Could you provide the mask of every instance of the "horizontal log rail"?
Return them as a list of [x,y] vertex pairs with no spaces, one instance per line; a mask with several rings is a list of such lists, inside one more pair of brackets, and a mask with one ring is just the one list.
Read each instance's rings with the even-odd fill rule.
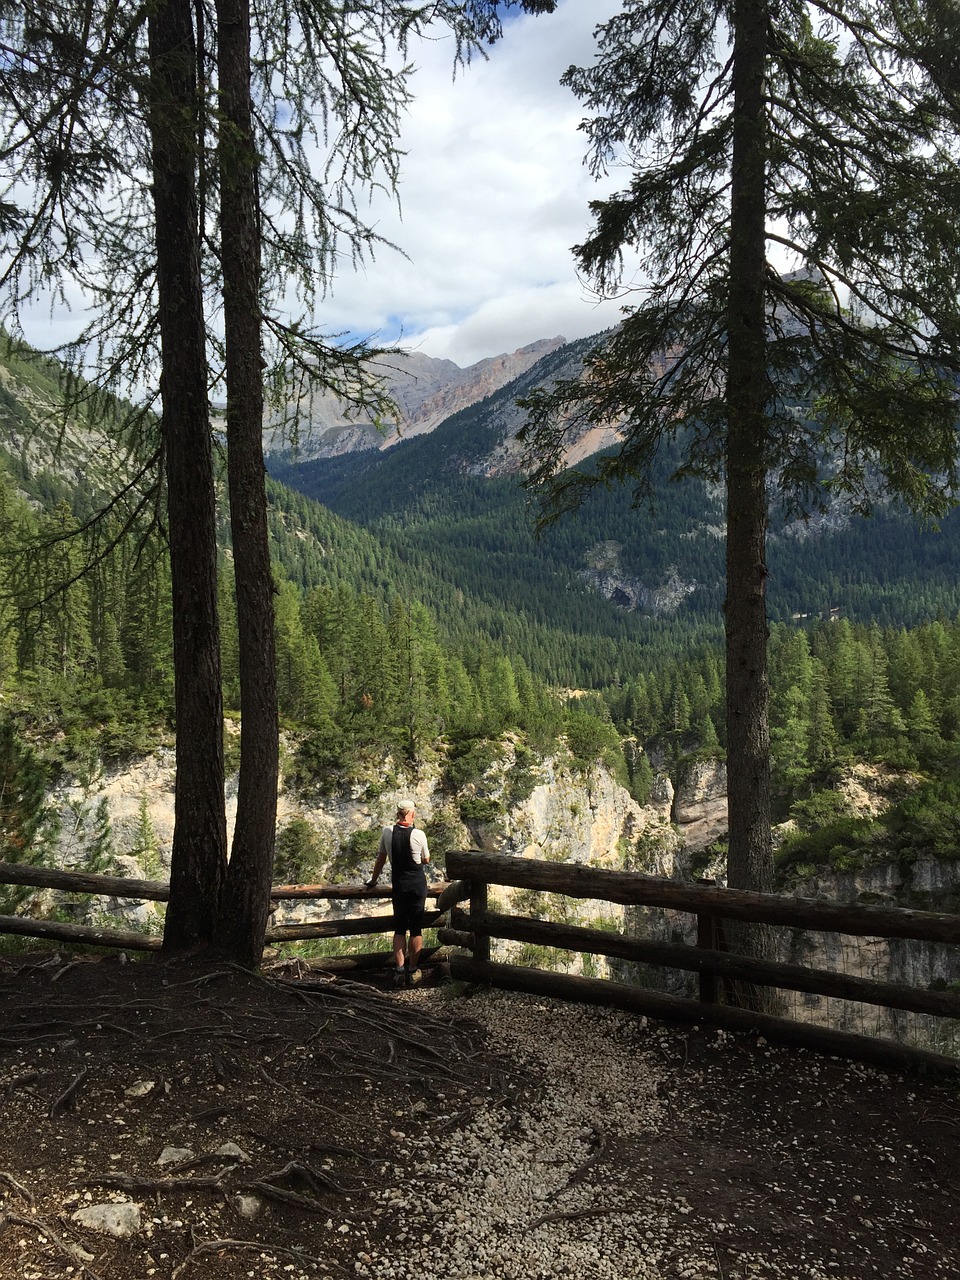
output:
[[459,878],[626,905],[656,906],[700,915],[870,937],[902,938],[960,944],[960,916],[908,909],[859,906],[721,888],[693,886],[631,872],[623,872],[477,852],[449,852],[446,857],[448,873]]
[[[427,887],[436,906],[423,923],[438,930],[439,948],[424,949],[423,958],[448,961],[453,976],[531,992],[634,1009],[675,1022],[703,1021],[725,1028],[763,1030],[773,1039],[888,1065],[960,1066],[959,1061],[884,1040],[841,1032],[717,1003],[720,981],[733,981],[818,994],[890,1008],[960,1020],[960,995],[947,991],[928,991],[722,951],[721,921],[730,919],[866,937],[911,939],[960,944],[960,917],[943,913],[843,904],[683,884],[640,874],[477,852],[449,852],[445,858],[450,879]],[[697,946],[651,942],[603,931],[489,911],[486,892],[491,884],[632,906],[653,906],[697,916]],[[606,980],[595,980],[491,962],[489,951],[491,937],[696,972],[700,980],[700,999],[678,998]],[[161,882],[0,862],[0,883],[135,900],[168,901],[169,885]],[[105,947],[157,952],[163,943],[158,934],[0,915],[0,932]],[[357,937],[393,932],[392,915],[379,914],[276,925],[266,932],[267,944],[326,938]],[[273,886],[272,900],[378,901],[390,897],[391,888],[323,883]],[[310,959],[332,971],[371,968],[392,963],[391,952],[381,951]]]
[[917,989],[796,965],[757,959],[724,951],[695,948],[687,945],[649,942],[582,927],[509,916],[491,912],[475,915],[455,912],[452,923],[455,929],[470,937],[470,931],[480,931],[499,938],[702,973],[706,972],[776,988],[820,994],[875,1005],[960,1019],[960,993]]
[[[954,992],[924,990],[737,954],[722,949],[722,920],[729,919],[865,937],[915,939],[950,944],[960,943],[960,916],[896,908],[866,907],[682,884],[638,874],[475,852],[447,854],[447,872],[462,883],[459,899],[469,898],[470,910],[452,910],[452,930],[474,941],[471,957],[459,956],[450,965],[454,978],[583,1002],[607,1003],[671,1021],[704,1022],[731,1029],[762,1031],[771,1039],[870,1062],[960,1072],[960,1060],[877,1037],[854,1034],[719,1003],[720,981],[807,992],[945,1018],[960,1019],[960,995]],[[502,914],[488,910],[483,891],[491,884],[631,906],[654,906],[697,916],[697,946],[661,943],[554,922]],[[491,937],[698,972],[700,999],[675,997],[611,981],[590,979],[490,961]]]
[[0,915],[0,934],[9,934],[94,946],[136,951],[159,951],[162,944],[162,937],[144,932],[32,919],[27,917]]
[[[169,900],[169,883],[71,870],[62,870],[25,863],[0,862],[0,883],[101,896],[165,902]],[[271,900],[372,900],[391,897],[391,887],[389,883],[371,889],[363,885],[320,883],[312,884],[274,885],[271,890]],[[437,898],[449,887],[445,880],[428,886],[428,897]]]
[[542,996],[616,1008],[668,1022],[690,1025],[707,1024],[735,1032],[761,1034],[769,1040],[889,1068],[927,1071],[957,1079],[960,1074],[960,1062],[956,1058],[882,1039],[845,1032],[739,1008],[676,997],[603,979],[593,979],[492,962],[479,962],[465,956],[455,956],[449,965],[452,978]]
[[[15,916],[0,915],[0,933],[129,951],[159,952],[162,945],[162,937],[143,932],[61,922],[36,920]],[[348,954],[310,958],[310,968],[328,971],[372,970],[394,966],[393,951],[381,950],[374,952],[352,952]],[[350,936],[366,932],[392,931],[392,917],[386,917],[385,927],[381,916],[376,930],[351,928],[329,931],[322,934],[310,933],[308,937]],[[448,944],[422,948],[421,963],[448,962],[452,953]],[[269,944],[292,940],[284,928],[267,930],[265,940]],[[338,925],[366,924],[366,920],[334,922]]]
[[[165,902],[169,900],[169,883],[95,873],[56,869],[29,864],[0,862],[0,883],[95,896]],[[159,951],[162,945],[161,936],[140,931],[35,919],[24,916],[0,915],[0,933],[78,944],[135,951]],[[392,933],[393,916],[355,917],[314,922],[298,922],[274,926],[266,930],[265,943],[271,945],[286,942]],[[362,885],[322,884],[275,885],[270,893],[272,901],[295,900],[381,900],[392,896],[390,883],[371,888]],[[446,912],[431,911],[423,918],[426,928],[442,928],[449,923]],[[428,898],[438,899],[450,886],[443,880],[428,887]]]
[[167,901],[169,897],[169,883],[74,871],[59,870],[30,864],[2,862],[0,866],[0,884],[6,884],[103,896],[120,897],[136,900]]
[[[314,922],[300,922],[270,927],[266,933],[266,942],[271,943],[331,937],[354,936],[393,932],[393,915],[360,917]],[[423,918],[424,928],[443,928],[449,918],[440,912],[426,912]]]

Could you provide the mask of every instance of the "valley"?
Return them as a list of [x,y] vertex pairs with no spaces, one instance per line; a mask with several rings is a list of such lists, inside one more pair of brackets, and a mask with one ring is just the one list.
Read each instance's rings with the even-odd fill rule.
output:
[[[569,375],[586,344],[535,343],[522,374],[435,425],[385,447],[297,460],[270,454],[271,543],[278,583],[277,636],[283,739],[277,874],[284,879],[358,879],[369,860],[369,840],[400,794],[414,794],[434,848],[472,847],[636,869],[679,878],[723,875],[726,801],[721,651],[722,515],[715,486],[696,478],[668,483],[680,456],[665,457],[656,508],[632,508],[629,493],[595,490],[577,515],[534,533],[535,509],[520,486],[508,442],[519,421],[516,400],[542,378]],[[771,531],[771,735],[778,876],[783,891],[954,909],[960,860],[960,800],[951,779],[960,736],[960,638],[950,592],[955,517],[928,531],[889,508],[866,520],[840,508],[806,523],[784,520]],[[162,877],[168,868],[172,827],[171,678],[166,572],[161,542],[146,557],[121,539],[108,558],[97,559],[103,530],[88,523],[123,466],[137,476],[138,441],[125,453],[103,449],[104,435],[82,420],[59,422],[56,369],[23,353],[8,361],[3,442],[8,581],[4,687],[8,776],[33,783],[33,811],[8,817],[6,845],[65,866]],[[236,751],[238,683],[227,530],[221,595],[228,764]],[[890,771],[891,780],[867,805],[852,797],[846,781],[863,767]],[[97,566],[44,603],[43,591],[86,557]],[[153,931],[163,926],[154,905],[141,904],[134,920]],[[937,956],[928,956],[929,981],[954,981]],[[82,919],[86,907],[60,901],[43,907]],[[912,959],[871,961],[872,972],[889,973]],[[227,821],[237,792],[231,764]]]

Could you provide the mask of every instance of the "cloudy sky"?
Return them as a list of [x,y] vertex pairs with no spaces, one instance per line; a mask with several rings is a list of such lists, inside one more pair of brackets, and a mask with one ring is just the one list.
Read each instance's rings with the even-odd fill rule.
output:
[[318,319],[325,330],[391,341],[464,365],[557,334],[573,340],[616,322],[620,303],[599,303],[577,277],[570,249],[589,228],[588,200],[598,192],[583,164],[585,140],[577,128],[583,114],[579,101],[557,81],[569,65],[591,60],[594,27],[619,8],[616,0],[561,0],[555,15],[510,19],[503,39],[453,80],[450,42],[436,40],[411,51],[418,70],[412,85],[415,96],[400,144],[405,151],[400,190],[402,217],[385,201],[372,211],[379,232],[405,250],[408,260],[385,248],[358,274],[347,266],[335,282]]
[[[364,213],[381,235],[403,249],[407,257],[385,247],[358,272],[346,261],[315,319],[322,332],[400,345],[464,365],[560,334],[569,340],[599,331],[618,321],[620,302],[600,303],[576,274],[570,246],[582,240],[590,224],[587,201],[598,192],[583,163],[586,138],[577,130],[583,114],[579,101],[557,82],[569,65],[589,63],[594,53],[593,29],[618,9],[620,0],[560,0],[554,15],[508,15],[503,39],[454,77],[452,40],[436,39],[411,48],[413,99],[398,146],[406,153],[401,167],[400,206],[384,197]],[[42,294],[23,316],[27,339],[44,350],[72,339],[87,317],[82,296],[71,286],[66,307],[58,296]],[[622,173],[605,182],[607,191],[618,187]]]

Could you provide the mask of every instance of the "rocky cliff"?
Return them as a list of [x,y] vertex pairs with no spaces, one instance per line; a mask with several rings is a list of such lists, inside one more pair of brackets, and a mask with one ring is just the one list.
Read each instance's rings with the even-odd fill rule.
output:
[[[369,875],[377,831],[392,820],[398,798],[411,796],[434,849],[434,875],[443,877],[443,853],[450,848],[493,850],[518,856],[637,871],[682,880],[708,873],[723,883],[722,859],[704,868],[702,852],[726,830],[726,771],[722,761],[698,760],[675,785],[663,773],[657,777],[651,802],[641,807],[603,767],[584,771],[563,755],[521,762],[516,741],[507,738],[492,763],[454,798],[441,788],[439,767],[413,778],[389,763],[336,797],[284,788],[279,797],[278,826],[281,832],[299,821],[312,833],[318,860],[315,878],[359,883]],[[150,757],[86,780],[66,779],[50,797],[59,819],[54,860],[66,867],[112,866],[133,877],[164,878],[168,871],[173,822],[173,755],[164,749]],[[914,942],[781,930],[780,960],[913,986],[930,987],[960,980],[959,949]],[[960,865],[923,857],[909,865],[876,865],[854,872],[822,870],[790,884],[788,892],[824,900],[922,904],[936,910],[938,900],[960,892]],[[620,928],[637,936],[694,944],[696,919],[688,914],[652,909],[628,909],[525,891],[499,890],[493,901],[505,910],[568,923]],[[936,1048],[947,1031],[937,1021],[823,997],[784,993],[789,1016],[862,1032],[895,1036]],[[607,964],[577,955],[536,954],[519,944],[501,943],[494,946],[498,958],[556,965],[570,972],[608,973]],[[682,972],[613,964],[613,975],[681,994],[694,995],[695,978]],[[156,904],[118,900],[100,904],[98,918],[115,918],[124,925],[160,931],[161,917]],[[273,922],[353,915],[357,906],[331,903],[280,905]],[[878,792],[852,776],[846,793],[863,795],[863,805],[876,806]],[[235,778],[227,787],[228,824],[231,829],[236,810]]]
[[265,453],[288,451],[290,447],[289,422],[298,417],[298,454],[302,460],[337,456],[361,450],[388,449],[400,440],[430,432],[449,416],[491,395],[566,342],[562,337],[537,341],[515,351],[488,358],[464,369],[449,360],[436,359],[419,352],[401,353],[370,364],[371,373],[381,380],[384,392],[399,406],[400,420],[378,424],[335,394],[305,387],[299,395],[291,385],[289,404],[268,419],[264,433]]
[[585,566],[578,575],[600,594],[621,608],[655,616],[671,616],[679,610],[685,599],[697,591],[699,583],[683,580],[674,566],[669,567],[659,582],[645,581],[626,572],[621,563],[622,544],[613,541],[605,541],[592,548],[587,554]]
[[[516,742],[507,739],[494,763],[456,799],[441,790],[439,767],[412,778],[388,761],[379,770],[387,785],[371,775],[336,797],[283,787],[278,798],[278,828],[281,832],[296,820],[307,824],[318,852],[317,877],[361,882],[370,871],[369,835],[392,820],[399,797],[411,797],[417,805],[418,824],[428,829],[434,849],[434,873],[443,875],[443,852],[448,848],[495,849],[525,856],[613,867],[631,865],[655,875],[674,875],[677,840],[670,826],[670,792],[642,807],[602,768],[576,773],[568,760],[552,757],[524,767],[527,782],[517,790]],[[147,758],[87,779],[64,778],[49,800],[58,817],[53,859],[58,865],[76,869],[111,863],[132,877],[164,878],[168,871],[173,829],[174,763],[172,750],[166,748]],[[159,917],[155,903],[133,904],[118,900],[106,904],[105,911],[137,926],[158,927]],[[226,794],[229,835],[236,813],[236,778],[229,779]],[[337,904],[318,904],[316,914],[341,913]],[[285,919],[303,911],[299,905],[278,912]]]

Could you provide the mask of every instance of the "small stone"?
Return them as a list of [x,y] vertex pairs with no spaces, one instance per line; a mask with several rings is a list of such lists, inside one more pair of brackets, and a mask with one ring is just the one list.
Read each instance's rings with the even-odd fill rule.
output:
[[161,1153],[157,1160],[158,1165],[176,1164],[194,1158],[195,1153],[191,1150],[186,1148],[164,1147]]
[[78,1210],[71,1215],[72,1220],[89,1229],[120,1238],[132,1236],[140,1230],[141,1218],[139,1205],[133,1202],[121,1202],[93,1205]]
[[232,1158],[244,1162],[249,1162],[252,1157],[231,1140],[220,1145],[212,1154],[219,1156]]
[[233,1197],[233,1205],[239,1215],[246,1220],[251,1220],[257,1217],[263,1208],[262,1202],[257,1196],[238,1194]]
[[143,1080],[136,1082],[124,1091],[125,1096],[131,1098],[139,1098],[144,1097],[150,1094],[156,1086],[156,1081]]

